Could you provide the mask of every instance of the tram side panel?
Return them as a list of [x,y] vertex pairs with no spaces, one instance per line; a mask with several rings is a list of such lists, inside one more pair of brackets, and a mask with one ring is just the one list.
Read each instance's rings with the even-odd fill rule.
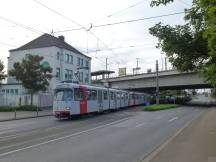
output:
[[109,110],[109,96],[108,89],[104,89],[103,92],[103,109],[105,110]]
[[121,93],[120,92],[116,92],[116,108],[120,108],[121,106]]
[[99,111],[98,105],[97,101],[98,103],[97,90],[95,89],[89,88],[88,87],[86,91],[87,91],[86,95],[87,93],[87,101],[88,105],[87,103],[88,107],[87,105],[88,113],[95,112]]
[[110,109],[115,109],[116,108],[115,101],[115,92],[112,90],[109,91],[110,98],[109,103],[110,101]]

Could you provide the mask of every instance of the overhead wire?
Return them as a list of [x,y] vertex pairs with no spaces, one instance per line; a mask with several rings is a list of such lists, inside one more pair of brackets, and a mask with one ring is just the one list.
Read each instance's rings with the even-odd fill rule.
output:
[[[49,10],[54,13],[68,20],[77,25],[81,27],[80,30],[83,29],[87,31],[88,31],[88,29],[84,26],[68,17],[53,9],[49,7],[41,2],[37,0],[33,0],[33,1]],[[94,33],[89,30],[89,33],[91,34],[103,44],[104,44],[105,47],[108,48],[108,44],[107,46],[106,43],[105,43],[100,39],[99,38],[99,37],[94,34]],[[55,31],[54,33],[56,33]]]
[[90,24],[92,24],[100,21],[114,16],[119,14],[127,10],[135,7],[139,5],[145,1],[143,0],[140,1],[134,4],[130,5],[130,6],[115,12],[104,17],[94,21]]
[[0,44],[5,46],[16,47],[15,45],[10,44],[2,42],[0,42]]
[[37,34],[43,34],[45,33],[37,29],[35,29],[26,25],[22,24],[8,18],[1,16],[0,15],[0,19],[4,20],[5,21],[13,24],[17,26],[21,27],[25,29],[33,32]]
[[[164,17],[172,16],[182,14],[186,12],[184,11],[182,12],[178,12],[166,14],[155,16],[148,17],[144,18],[136,19],[124,21],[112,23],[99,25],[93,26],[95,25],[90,26],[93,28],[103,27],[107,26],[116,25],[127,23],[137,22],[138,21],[142,21],[146,20],[159,18]],[[112,50],[112,54],[114,49],[110,48],[107,50]],[[101,51],[103,50],[97,50],[97,52]],[[71,31],[69,30],[68,30],[66,31]],[[62,31],[60,32],[65,32],[63,31]],[[75,30],[77,30],[76,28]],[[95,50],[94,52],[96,52]]]
[[[110,23],[97,25],[92,25],[92,28],[96,28],[109,26],[122,24],[135,22],[147,20],[159,18],[171,16],[178,15],[185,13],[185,11],[181,11],[183,12],[178,12],[166,14],[155,16],[147,17],[138,19],[134,19],[123,21]],[[65,32],[77,30],[80,30],[80,28],[73,28],[75,29],[71,29],[63,30],[55,31],[55,33]]]
[[191,5],[190,5],[184,1],[182,0],[178,0],[179,2],[187,6],[191,7]]
[[105,43],[97,36],[92,32],[89,30],[92,28],[96,28],[109,26],[122,24],[126,23],[130,23],[134,22],[143,21],[145,20],[158,18],[170,16],[181,14],[185,13],[186,12],[181,12],[166,14],[162,15],[154,16],[138,19],[129,20],[117,22],[105,24],[97,25],[92,25],[92,22],[91,25],[90,29],[88,29],[84,26],[75,21],[68,17],[53,9],[44,4],[37,0],[32,0],[35,2],[46,8],[51,11],[58,15],[59,15],[64,18],[79,26],[80,26],[80,28],[70,29],[54,32],[55,33],[77,30],[85,30],[89,32],[91,34],[98,40],[109,50],[113,53],[115,53],[105,44],[107,43]]
[[[133,45],[121,47],[109,48],[113,50],[128,48],[140,48],[138,47],[145,48],[149,48],[144,46],[147,45],[156,45],[152,43],[153,44],[149,44],[137,45]],[[106,49],[99,49],[101,50],[89,51],[89,53],[99,52],[106,51],[108,50]]]

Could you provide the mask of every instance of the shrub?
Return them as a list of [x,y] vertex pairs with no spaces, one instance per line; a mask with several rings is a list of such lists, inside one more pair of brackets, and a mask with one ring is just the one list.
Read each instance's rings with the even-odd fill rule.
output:
[[37,111],[38,108],[38,111],[41,111],[42,109],[36,106],[32,105],[24,105],[22,106],[0,106],[0,112],[11,112],[16,110],[17,111]]

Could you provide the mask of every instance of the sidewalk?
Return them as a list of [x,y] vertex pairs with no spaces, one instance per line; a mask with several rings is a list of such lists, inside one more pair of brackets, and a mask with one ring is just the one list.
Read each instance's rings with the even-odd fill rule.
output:
[[196,95],[198,96],[193,97],[191,101],[186,104],[189,105],[193,105],[200,106],[215,107],[216,105],[216,99],[210,96],[200,95]]
[[144,162],[199,162],[216,162],[216,108],[210,108],[205,112],[198,118],[193,121],[170,142],[160,151],[151,159],[149,160],[144,160]]
[[[31,111],[17,111],[16,114],[16,119],[28,118],[35,117],[37,116],[37,112]],[[1,121],[10,120],[14,120],[15,118],[15,112],[0,112],[0,123]],[[44,109],[43,111],[39,111],[38,114],[38,116],[43,116],[52,115],[52,109]]]

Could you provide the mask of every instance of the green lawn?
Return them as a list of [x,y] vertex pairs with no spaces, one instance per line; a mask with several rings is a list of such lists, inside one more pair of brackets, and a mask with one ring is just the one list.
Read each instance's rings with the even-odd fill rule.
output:
[[153,105],[145,106],[144,109],[146,111],[153,111],[162,110],[175,108],[179,105],[175,104],[155,104]]

